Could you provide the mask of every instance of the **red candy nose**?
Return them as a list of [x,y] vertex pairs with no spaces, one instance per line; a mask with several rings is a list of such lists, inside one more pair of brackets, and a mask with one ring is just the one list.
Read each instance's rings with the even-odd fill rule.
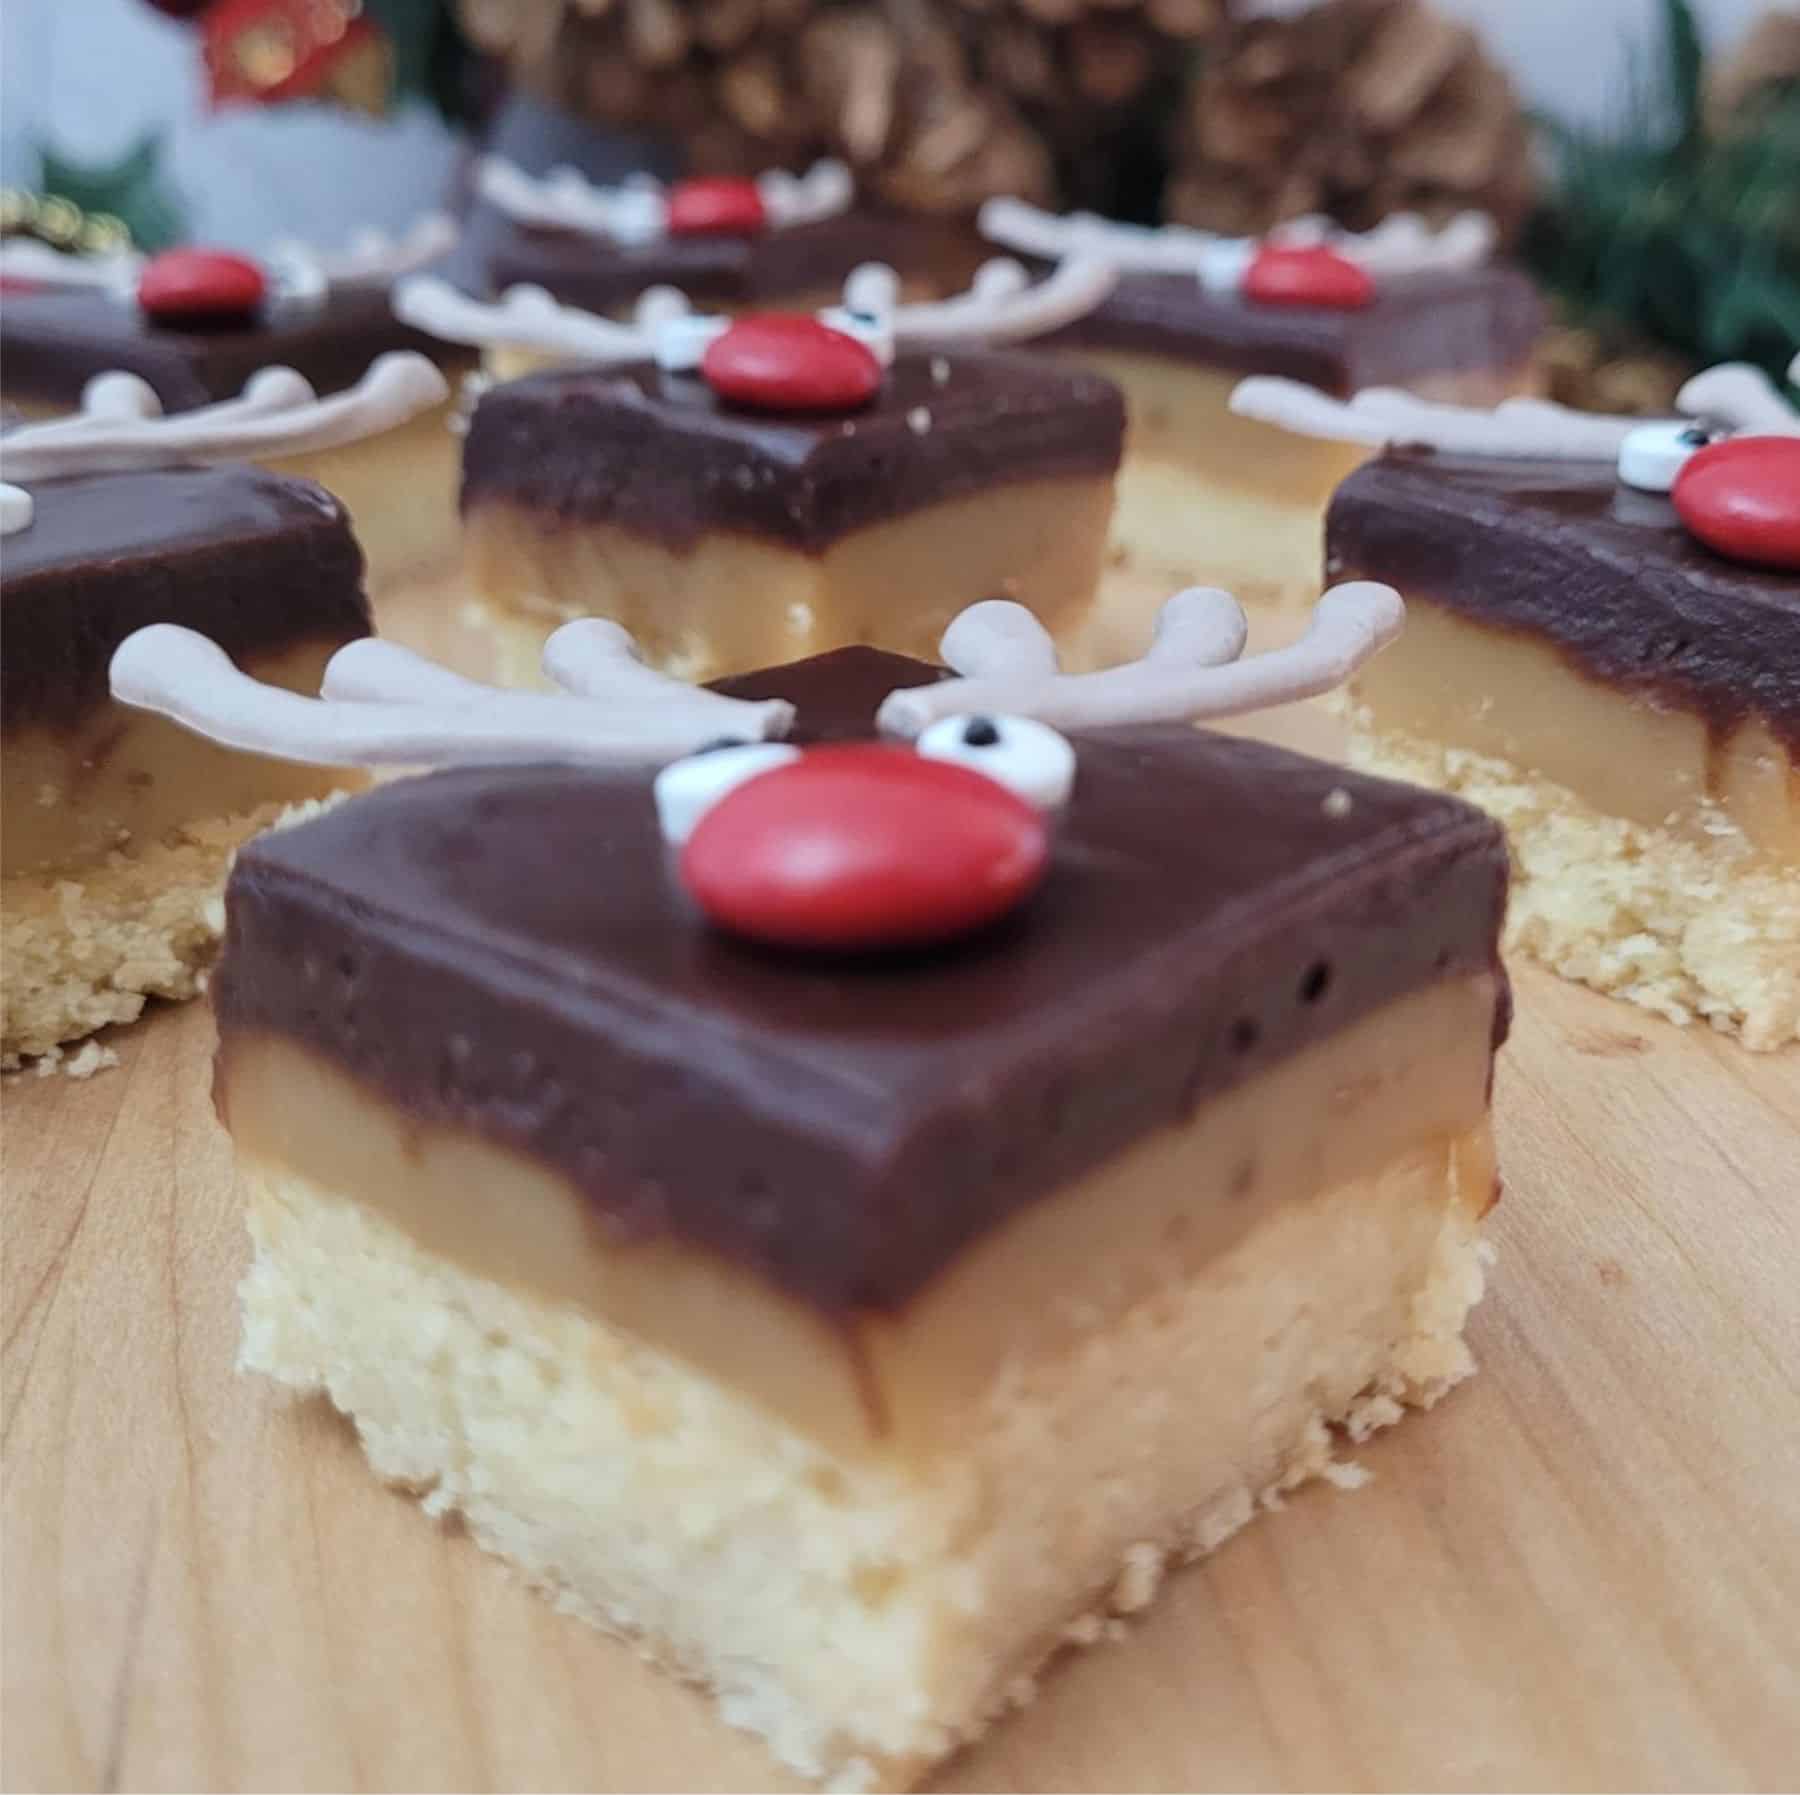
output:
[[863,743],[818,748],[737,788],[705,813],[679,858],[682,881],[710,920],[733,933],[780,947],[838,951],[906,948],[951,941],[998,919],[1019,905],[1041,880],[1049,858],[1049,829],[1039,812],[996,781],[954,763],[923,758],[902,747]]
[[862,342],[809,316],[769,313],[738,319],[708,346],[700,363],[703,376],[719,397],[759,411],[828,412],[854,409],[868,403],[880,388],[883,369],[873,353]]
[[1719,553],[1734,560],[1786,570],[1800,570],[1800,437],[1747,435],[1728,439],[1698,450],[1679,471],[1670,496],[1683,523],[1693,535]]
[[1375,296],[1375,283],[1366,270],[1337,252],[1321,245],[1265,245],[1251,261],[1244,278],[1244,295],[1261,304],[1311,306],[1338,309],[1358,309],[1371,304]]
[[666,231],[675,236],[714,235],[750,236],[761,233],[768,223],[765,205],[754,180],[714,176],[678,182],[667,194]]
[[202,320],[250,315],[264,302],[268,283],[261,267],[252,260],[225,252],[190,248],[167,251],[152,258],[140,272],[137,291],[140,307],[156,321]]

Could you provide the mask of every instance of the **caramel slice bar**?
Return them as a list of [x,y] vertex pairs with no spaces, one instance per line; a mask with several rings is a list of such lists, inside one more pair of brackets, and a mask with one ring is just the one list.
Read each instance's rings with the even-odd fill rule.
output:
[[[727,1720],[761,1734],[785,1765],[850,1786],[901,1785],[1029,1697],[1048,1657],[1149,1601],[1165,1566],[1218,1547],[1273,1493],[1330,1470],[1338,1431],[1358,1440],[1466,1375],[1463,1319],[1483,1287],[1478,1224],[1496,1195],[1487,1092],[1508,1005],[1496,949],[1507,874],[1499,829],[1457,800],[1345,772],[1263,745],[1162,724],[1073,735],[1079,766],[1044,881],[1023,911],[957,944],[846,958],[759,947],[706,926],[672,873],[645,767],[460,769],[392,784],[246,850],[228,886],[216,1091],[247,1191],[256,1258],[244,1286],[244,1363],[352,1414],[372,1461],[584,1616],[711,1690]],[[798,744],[866,736],[884,693],[936,679],[931,668],[859,647],[726,684],[735,696],[791,700]]]
[[544,372],[488,390],[477,404],[465,443],[462,497],[466,561],[475,619],[497,639],[503,675],[518,684],[534,680],[545,637],[564,620],[594,614],[621,621],[654,663],[689,678],[712,677],[856,642],[930,654],[949,619],[970,601],[1027,590],[1040,617],[1061,634],[1083,618],[1099,580],[1123,429],[1123,401],[1107,380],[1017,353],[901,351],[870,402],[816,416],[748,410],[720,398],[698,373],[666,373],[649,364]]
[[1384,580],[1405,593],[1410,625],[1397,647],[1356,682],[1357,753],[1365,765],[1466,794],[1507,823],[1518,873],[1510,930],[1512,944],[1562,973],[1682,1022],[1701,1016],[1753,1047],[1773,1048],[1800,1036],[1800,577],[1726,558],[1691,535],[1668,494],[1623,485],[1611,460],[1483,460],[1442,454],[1386,456],[1351,475],[1330,505],[1326,548],[1333,573]]
[[355,782],[337,774],[226,752],[164,721],[118,706],[108,693],[108,661],[123,638],[150,622],[177,621],[207,633],[267,682],[312,691],[332,650],[369,632],[360,554],[342,506],[316,485],[243,465],[65,476],[30,483],[31,522],[4,539],[0,845],[0,907],[5,910],[0,1061],[8,1065],[139,1014],[148,996],[188,997],[217,942],[217,900],[232,850],[287,806]]
[[[65,289],[8,293],[0,315],[0,347],[9,395],[32,416],[47,417],[74,410],[89,379],[115,370],[137,375],[153,389],[166,412],[183,412],[237,397],[244,385],[265,366],[291,366],[324,395],[352,388],[377,356],[397,350],[421,351],[453,375],[473,366],[473,357],[401,324],[392,313],[386,286],[344,285],[305,301],[276,298],[253,314],[229,321],[159,321],[124,293]],[[448,399],[381,435],[305,454],[264,458],[275,472],[318,481],[348,506],[368,561],[371,587],[378,592],[454,567],[457,443],[450,429],[453,401]]]
[[1310,602],[1318,590],[1319,539],[1324,508],[1334,488],[1368,453],[1354,445],[1299,438],[1229,411],[1230,391],[1247,373],[1285,376],[1342,396],[1370,386],[1398,386],[1432,398],[1487,404],[1534,388],[1533,351],[1544,321],[1543,307],[1527,277],[1513,268],[1490,266],[1380,277],[1371,301],[1358,309],[1260,303],[1241,292],[1214,291],[1187,272],[1128,274],[1092,313],[1045,342],[1115,380],[1126,393],[1130,420],[1113,533],[1122,560],[1157,583],[1222,585],[1248,600],[1290,606]]

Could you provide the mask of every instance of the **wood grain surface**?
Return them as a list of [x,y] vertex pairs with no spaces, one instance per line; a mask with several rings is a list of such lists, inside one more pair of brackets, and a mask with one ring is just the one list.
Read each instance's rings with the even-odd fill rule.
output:
[[[1508,1194],[1493,1219],[1500,1260],[1471,1330],[1482,1373],[1439,1406],[1357,1451],[1373,1480],[1357,1492],[1313,1487],[1177,1578],[1125,1639],[1066,1661],[1033,1706],[939,1776],[943,1790],[1786,1788],[1800,1783],[1800,1053],[1759,1058],[1526,970],[1495,1097]],[[91,1080],[12,1078],[4,1090],[3,1350],[0,1373],[4,1500],[0,1783],[24,1789],[759,1789],[792,1787],[704,1702],[522,1588],[503,1567],[368,1474],[350,1429],[327,1408],[234,1373],[235,1294],[248,1248],[208,1090],[211,1020],[197,1003],[112,1034],[122,1064]]]

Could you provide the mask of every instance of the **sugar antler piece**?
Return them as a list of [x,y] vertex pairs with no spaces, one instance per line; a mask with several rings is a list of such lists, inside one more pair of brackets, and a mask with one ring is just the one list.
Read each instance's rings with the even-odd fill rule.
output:
[[[1677,405],[1685,413],[1711,424],[1726,426],[1735,433],[1767,435],[1800,435],[1800,414],[1761,369],[1746,363],[1724,363],[1705,370],[1687,380],[1677,396]],[[1795,356],[1788,369],[1788,379],[1800,385],[1800,355]]]
[[960,678],[889,694],[877,721],[887,733],[910,739],[940,717],[970,713],[1019,714],[1064,730],[1210,720],[1306,698],[1335,687],[1399,634],[1405,611],[1394,589],[1370,582],[1354,582],[1333,588],[1321,598],[1305,636],[1288,647],[1240,661],[1246,634],[1242,612],[1227,593],[1199,587],[1177,594],[1162,608],[1150,649],[1139,662],[1090,674],[1062,674],[1042,628],[1021,606],[990,600],[955,619],[943,641],[943,654]]
[[1063,260],[1047,278],[1034,283],[1022,265],[1008,258],[995,258],[979,268],[968,292],[940,301],[906,305],[897,302],[898,281],[891,268],[870,263],[853,271],[844,288],[845,304],[852,310],[872,314],[890,328],[895,340],[903,342],[971,340],[991,344],[1013,343],[1037,337],[1083,317],[1105,298],[1117,281],[1117,268],[1101,257],[1081,255]]
[[653,353],[658,329],[688,310],[687,301],[673,288],[655,287],[643,296],[631,323],[621,323],[557,301],[543,288],[531,285],[510,286],[495,303],[477,300],[437,276],[414,275],[395,284],[390,302],[397,318],[439,339],[478,347],[507,346],[596,362],[616,362],[648,358]]
[[1371,388],[1344,402],[1307,385],[1282,378],[1258,376],[1240,382],[1230,396],[1230,409],[1236,414],[1305,435],[1382,447],[1418,447],[1500,457],[1606,461],[1615,459],[1624,440],[1643,420],[1588,414],[1547,401],[1523,398],[1504,401],[1492,410],[1422,400],[1397,389]]
[[468,680],[392,644],[362,640],[339,651],[326,670],[319,699],[267,685],[239,671],[211,639],[173,624],[157,624],[135,632],[116,650],[111,667],[112,692],[121,702],[163,716],[228,747],[304,763],[336,766],[510,764],[544,760],[582,764],[632,764],[677,758],[725,735],[753,741],[779,738],[791,727],[793,707],[781,701],[738,701],[661,676],[641,663],[624,632],[580,622],[556,633],[545,649],[545,669],[564,689],[549,695],[503,690]]
[[448,397],[449,387],[441,373],[423,355],[402,351],[379,356],[356,387],[320,400],[305,379],[290,369],[266,369],[251,379],[240,399],[164,417],[151,389],[134,377],[114,374],[90,382],[79,417],[40,425],[29,425],[0,435],[0,475],[13,481],[162,466],[182,461],[255,458],[262,455],[304,453],[335,447],[391,428]]
[[[1049,259],[1091,255],[1133,272],[1190,273],[1210,285],[1234,285],[1258,245],[1258,239],[1225,236],[1178,225],[1155,227],[1119,223],[1090,213],[1052,214],[1010,197],[986,201],[978,217],[982,235],[1017,252]],[[1497,234],[1491,218],[1476,212],[1461,212],[1435,228],[1415,212],[1393,214],[1368,232],[1351,232],[1321,215],[1295,219],[1274,227],[1263,241],[1276,245],[1321,244],[1379,276],[1477,267],[1491,256]]]
[[424,214],[396,238],[375,227],[355,232],[343,250],[325,251],[295,239],[282,239],[275,247],[275,256],[309,261],[330,285],[383,284],[423,267],[447,253],[458,241],[459,229],[454,219],[442,211]]

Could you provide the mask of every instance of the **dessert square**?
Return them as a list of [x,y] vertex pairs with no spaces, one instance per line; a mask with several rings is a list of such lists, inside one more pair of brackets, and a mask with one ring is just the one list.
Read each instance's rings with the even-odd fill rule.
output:
[[[1229,394],[1245,375],[1283,376],[1340,396],[1374,386],[1396,386],[1435,399],[1487,404],[1535,389],[1534,348],[1546,322],[1543,304],[1523,271],[1486,259],[1492,232],[1468,216],[1435,233],[1405,214],[1373,233],[1328,232],[1317,243],[1276,235],[1263,242],[1210,238],[1199,232],[1085,225],[998,200],[983,213],[983,225],[997,241],[1028,251],[1113,253],[1125,271],[1113,291],[1090,312],[1043,342],[1115,381],[1126,394],[1129,424],[1112,536],[1120,562],[1158,586],[1201,583],[1231,589],[1248,602],[1296,608],[1316,598],[1322,512],[1334,488],[1367,454],[1354,445],[1300,439],[1230,411]],[[1294,292],[1265,292],[1250,271],[1259,255],[1295,258]]]
[[710,678],[858,642],[929,654],[953,614],[975,600],[1018,591],[1058,635],[1076,627],[1100,578],[1125,414],[1118,391],[1105,379],[1035,357],[946,348],[941,353],[901,349],[871,399],[818,413],[751,409],[721,397],[699,372],[667,372],[652,364],[546,371],[487,390],[477,402],[464,445],[462,504],[466,565],[475,619],[497,640],[503,676],[516,684],[534,681],[545,637],[564,620],[593,613],[623,623],[655,664],[689,678]]
[[[401,323],[392,313],[386,281],[340,281],[305,297],[284,295],[274,268],[265,271],[273,296],[240,316],[156,317],[126,291],[47,285],[36,291],[9,291],[0,314],[0,347],[9,395],[29,417],[49,417],[76,410],[89,380],[112,371],[134,374],[151,386],[166,413],[184,412],[233,398],[259,369],[291,366],[324,395],[351,388],[379,355],[401,350],[425,353],[452,375],[473,367],[473,358]],[[263,463],[277,472],[317,481],[344,501],[356,523],[376,593],[447,570],[454,562],[457,444],[450,427],[455,401],[447,399],[380,436],[308,453],[270,456]]]
[[[476,186],[486,212],[473,269],[477,290],[495,296],[520,285],[543,289],[560,303],[602,315],[627,318],[646,290],[670,285],[707,310],[730,313],[758,309],[809,311],[833,305],[851,272],[872,261],[894,266],[909,299],[933,298],[963,289],[984,257],[982,240],[966,219],[937,219],[873,209],[857,202],[848,170],[826,161],[799,178],[776,172],[751,179],[702,177],[665,185],[642,177],[615,187],[588,182],[567,168],[545,177],[534,176],[502,157],[486,156],[479,165]],[[542,350],[500,344],[484,354],[484,367],[503,379],[520,375],[554,359]]]
[[[244,1285],[244,1363],[353,1414],[372,1461],[584,1616],[704,1686],[789,1767],[848,1786],[903,1785],[1032,1694],[1043,1662],[1150,1600],[1166,1564],[1208,1552],[1256,1514],[1259,1498],[1331,1470],[1334,1428],[1360,1439],[1467,1373],[1461,1323],[1483,1284],[1477,1224],[1496,1194],[1487,1089],[1508,1006],[1495,951],[1507,877],[1500,831],[1465,804],[1170,722],[1073,732],[1076,776],[1042,884],[1022,909],[955,943],[848,957],[765,947],[706,925],[671,868],[647,764],[470,767],[398,782],[248,848],[231,875],[215,1092],[247,1189],[256,1257]],[[885,697],[939,680],[933,667],[858,647],[726,683],[731,696],[792,703],[801,758],[870,734]],[[964,737],[1008,747],[1010,725]]]
[[234,754],[113,701],[107,683],[112,651],[143,625],[173,620],[207,633],[265,681],[297,690],[315,689],[330,653],[370,629],[360,553],[342,505],[317,485],[242,464],[69,475],[30,482],[31,521],[5,535],[1,584],[5,649],[0,665],[0,907],[5,911],[0,1062],[9,1065],[140,1013],[148,996],[191,996],[218,940],[218,897],[232,851],[289,805],[359,782],[343,774]]
[[[1680,1022],[1702,1017],[1754,1048],[1776,1048],[1800,1036],[1800,572],[1736,561],[1694,537],[1670,495],[1622,483],[1612,461],[1438,454],[1391,453],[1361,468],[1341,486],[1328,511],[1326,553],[1331,576],[1380,578],[1404,591],[1410,624],[1391,654],[1362,672],[1353,689],[1358,760],[1376,769],[1463,793],[1506,822],[1517,867],[1510,944],[1562,973]],[[1800,479],[1789,502],[1800,524]]]

